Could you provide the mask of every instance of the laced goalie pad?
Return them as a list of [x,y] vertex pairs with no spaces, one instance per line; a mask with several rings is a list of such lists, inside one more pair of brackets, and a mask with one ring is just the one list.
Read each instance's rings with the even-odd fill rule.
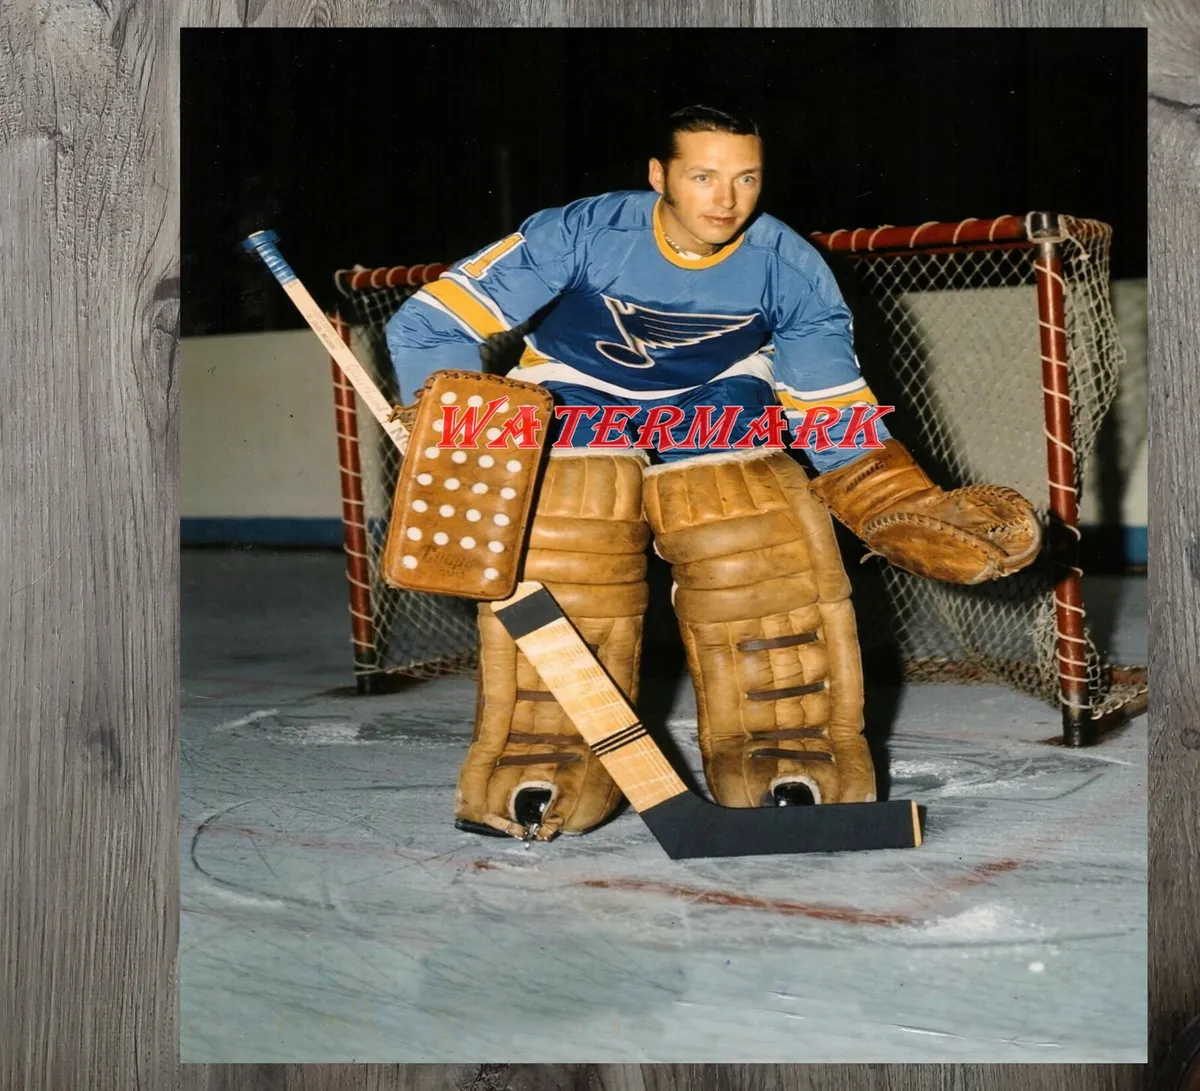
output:
[[[856,229],[812,236],[835,270],[853,314],[856,352],[880,403],[897,406],[886,422],[941,487],[947,489],[988,482],[1016,489],[1035,502],[1049,539],[1078,537],[1073,514],[1101,422],[1113,402],[1124,357],[1108,295],[1111,228],[1095,221],[1060,216],[1053,246],[1054,267],[1044,269],[1026,217],[1008,217],[907,228]],[[1085,628],[1077,633],[1064,618],[1082,617],[1078,562],[1049,550],[1033,567],[1000,581],[960,587],[911,575],[872,559],[861,565],[862,543],[842,535],[867,664],[895,665],[911,681],[1001,682],[1062,708],[1065,672],[1085,680],[1092,717],[1145,700],[1145,668],[1107,663]],[[344,385],[336,392],[348,541],[361,556],[350,571],[357,671],[422,677],[471,671],[477,662],[474,608],[470,603],[386,587],[379,570],[398,466],[393,447]],[[336,275],[346,336],[384,386],[392,380],[383,327],[405,298],[447,269],[445,265],[345,270]],[[523,346],[521,328],[480,345],[483,369],[505,371]],[[1061,327],[1062,351],[1048,383],[1045,326]],[[1068,472],[1048,470],[1047,446],[1068,454]],[[1046,284],[1058,284],[1061,314],[1048,313]],[[648,631],[646,640],[678,638]],[[352,447],[361,465],[347,464]]]

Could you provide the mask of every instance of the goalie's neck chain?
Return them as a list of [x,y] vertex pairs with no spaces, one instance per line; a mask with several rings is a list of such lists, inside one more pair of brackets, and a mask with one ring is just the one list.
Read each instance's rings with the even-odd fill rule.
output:
[[663,237],[666,241],[676,253],[683,257],[691,259],[699,259],[716,253],[718,248],[714,246],[708,255],[701,255],[685,249],[678,244],[663,230]]

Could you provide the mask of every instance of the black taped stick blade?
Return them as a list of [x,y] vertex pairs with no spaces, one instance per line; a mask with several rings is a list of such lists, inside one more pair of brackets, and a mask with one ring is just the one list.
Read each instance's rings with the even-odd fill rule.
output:
[[689,792],[683,793],[639,813],[671,859],[787,854],[919,847],[922,837],[916,803],[909,801],[817,805],[804,807],[722,808]]

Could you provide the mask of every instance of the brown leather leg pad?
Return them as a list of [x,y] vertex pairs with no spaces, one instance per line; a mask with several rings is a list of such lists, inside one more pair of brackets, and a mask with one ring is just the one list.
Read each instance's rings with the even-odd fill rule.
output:
[[800,779],[816,789],[822,802],[859,801],[874,797],[874,774],[862,732],[862,674],[850,589],[828,512],[810,496],[805,473],[785,452],[756,452],[750,457],[707,456],[647,472],[643,504],[660,554],[673,565],[674,603],[697,697],[700,745],[710,788],[723,806],[762,806],[779,780]]
[[[649,534],[641,514],[641,460],[629,457],[552,452],[539,494],[523,574],[546,585],[630,701],[636,701],[643,621],[648,597],[645,551]],[[514,796],[524,786],[548,788],[553,794],[537,837],[544,840],[560,832],[581,833],[603,822],[621,801],[618,789],[491,610],[480,605],[481,662],[475,734],[458,779],[457,817],[496,826],[512,821]]]

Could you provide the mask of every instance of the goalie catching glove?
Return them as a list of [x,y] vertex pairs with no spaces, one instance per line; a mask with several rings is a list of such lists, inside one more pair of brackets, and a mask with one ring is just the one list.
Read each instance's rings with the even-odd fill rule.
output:
[[934,484],[901,443],[889,438],[881,449],[865,455],[849,465],[817,476],[810,484],[812,494],[871,549],[894,566],[920,576],[960,584],[974,584],[1007,576],[1031,564],[1041,547],[1042,528],[1032,504],[1016,490],[996,485],[972,485],[947,492]]

